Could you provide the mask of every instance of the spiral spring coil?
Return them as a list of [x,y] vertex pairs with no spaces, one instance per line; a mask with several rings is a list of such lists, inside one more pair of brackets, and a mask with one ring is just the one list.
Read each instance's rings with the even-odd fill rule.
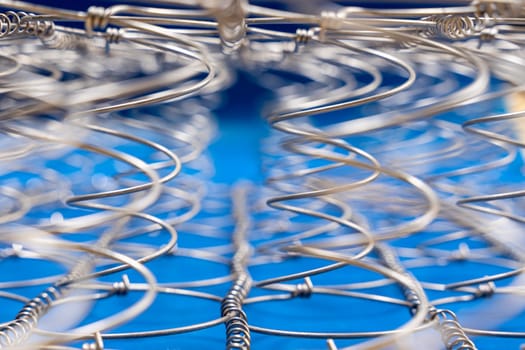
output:
[[226,325],[226,348],[230,350],[238,349],[249,350],[251,345],[251,339],[249,326],[246,314],[243,309],[243,303],[251,289],[252,283],[252,279],[246,269],[251,250],[247,242],[247,233],[249,229],[248,213],[246,211],[247,202],[246,204],[247,189],[239,187],[233,195],[233,204],[234,214],[236,221],[236,227],[232,237],[235,250],[231,265],[232,274],[235,278],[231,287],[224,298],[221,303],[221,315],[227,317]]
[[[391,269],[400,273],[415,281],[416,281],[414,277],[406,271],[406,270],[401,264],[393,249],[383,245],[376,245],[375,250],[384,264]],[[419,306],[421,305],[421,301],[418,293],[414,290],[403,285],[402,289],[405,299],[410,305],[410,310],[411,314],[415,314],[418,310]]]
[[[84,11],[2,0],[0,18],[0,266],[5,272],[0,283],[0,298],[7,300],[0,316],[0,349],[85,349],[152,347],[251,349],[266,348],[390,349],[441,349],[512,348],[525,337],[518,327],[525,305],[522,301],[525,242],[521,236],[525,218],[521,168],[523,160],[524,5],[523,1],[474,1],[464,6],[391,9],[335,6],[329,0],[306,4],[286,0],[286,9],[261,6],[238,0],[227,2],[181,0],[165,4],[90,6]],[[249,119],[255,104],[264,99],[263,118]],[[241,110],[245,115],[234,123],[218,114]],[[255,142],[261,140],[262,151],[251,152]]]
[[35,14],[18,11],[20,12],[8,11],[4,13],[0,13],[0,38],[3,38],[15,35],[26,35],[39,37],[44,36],[49,36],[55,29],[54,22],[37,19],[34,20]]
[[438,35],[441,35],[449,39],[464,39],[473,36],[479,28],[469,16],[449,15],[443,16],[431,16],[424,19],[435,22],[435,28],[428,31],[423,34],[430,37]]
[[223,300],[221,306],[221,314],[227,317],[226,326],[226,349],[250,349],[251,342],[250,331],[246,315],[242,307],[243,301],[246,297],[249,291],[251,282],[249,276],[240,276],[235,281],[233,285]]
[[14,321],[10,322],[2,327],[0,330],[0,347],[8,347],[22,344],[26,340],[37,325],[38,321],[42,315],[44,315],[52,305],[53,301],[57,300],[61,295],[60,289],[53,287],[49,287],[43,292],[29,301],[17,314]]
[[[31,13],[8,11],[4,13],[0,13],[0,38],[7,38],[19,36],[37,37],[41,40],[43,44],[50,48],[59,49],[70,49],[83,50],[89,44],[82,37],[69,33],[65,33],[57,30],[54,22],[50,20],[42,20]],[[108,28],[107,39],[108,43],[117,43],[119,39],[119,31],[115,28]]]
[[437,324],[436,326],[439,330],[441,334],[447,350],[456,350],[460,349],[473,350],[478,349],[471,340],[470,340],[457,320],[456,315],[449,310],[441,310],[431,310],[430,313],[432,319],[437,319]]

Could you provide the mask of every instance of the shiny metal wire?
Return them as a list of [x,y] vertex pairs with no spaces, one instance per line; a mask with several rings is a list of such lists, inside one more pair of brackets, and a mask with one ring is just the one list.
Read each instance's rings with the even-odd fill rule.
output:
[[[523,104],[516,103],[509,112],[501,100],[516,100],[523,92],[523,1],[479,1],[446,7],[382,9],[342,6],[324,1],[290,4],[286,11],[238,0],[221,2],[200,0],[152,1],[148,5],[122,3],[78,11],[10,0],[0,0],[6,12],[0,13],[0,203],[0,262],[17,266],[48,263],[51,269],[0,281],[0,297],[15,305],[14,315],[1,320],[0,348],[29,349],[81,349],[128,348],[145,340],[195,348],[255,349],[272,347],[278,341],[281,348],[416,349],[476,349],[491,341],[506,349],[507,344],[498,337],[523,338],[523,333],[505,326],[521,318],[525,245],[520,234],[525,223],[521,182]],[[208,147],[224,123],[212,113],[240,70],[272,95],[262,111],[269,135],[263,142],[262,176],[251,183],[215,184],[213,163],[231,159],[238,168],[235,148],[211,160]],[[93,312],[109,305],[113,308],[107,313]],[[474,317],[491,309],[492,317]],[[69,316],[61,322],[56,313]]]
[[239,187],[233,195],[233,202],[234,216],[236,220],[236,227],[232,237],[235,252],[231,264],[232,273],[234,277],[233,284],[222,301],[221,304],[221,315],[228,318],[225,324],[226,330],[226,349],[250,349],[251,343],[251,339],[249,325],[246,314],[243,310],[243,303],[251,288],[252,283],[251,278],[245,267],[248,261],[251,250],[246,238],[250,225],[246,210],[247,202],[247,190]]

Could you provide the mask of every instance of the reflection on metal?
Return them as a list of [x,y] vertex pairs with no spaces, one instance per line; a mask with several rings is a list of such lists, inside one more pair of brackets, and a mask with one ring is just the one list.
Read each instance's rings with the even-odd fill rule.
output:
[[[525,211],[521,151],[523,147],[525,8],[523,1],[475,1],[447,7],[395,9],[348,7],[317,1],[309,5],[287,2],[287,11],[244,1],[162,0],[146,5],[120,3],[107,8],[92,6],[84,12],[8,0],[0,0],[4,10],[0,15],[0,264],[9,264],[0,283],[0,297],[17,306],[1,318],[0,349],[131,348],[160,337],[176,347],[244,349],[269,348],[280,342],[279,348],[378,349],[440,349],[475,349],[489,343],[501,349],[519,345],[525,332],[512,326],[524,310],[523,291]],[[224,185],[214,182],[214,165],[237,154],[209,154],[208,147],[220,129],[212,112],[240,69],[253,76],[259,86],[272,93],[262,112],[271,131],[262,141],[261,177]],[[230,171],[234,173],[246,165],[239,162]]]

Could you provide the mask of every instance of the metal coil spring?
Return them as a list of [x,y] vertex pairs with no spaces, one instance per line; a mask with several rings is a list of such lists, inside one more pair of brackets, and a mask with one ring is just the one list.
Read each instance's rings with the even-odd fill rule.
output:
[[423,20],[435,22],[435,27],[428,29],[421,33],[422,36],[429,37],[442,36],[446,38],[454,40],[467,38],[472,36],[482,29],[473,19],[468,16],[456,15],[432,15],[434,16],[425,17]]
[[[415,281],[415,278],[411,274],[407,272],[400,262],[394,251],[390,248],[385,245],[379,244],[375,245],[375,250],[379,256],[385,266]],[[418,310],[421,303],[421,301],[416,291],[412,289],[405,286],[402,286],[401,288],[406,300],[410,305],[410,310],[411,314],[415,314]]]
[[[87,45],[86,41],[78,35],[57,31],[54,22],[38,19],[35,14],[23,12],[8,11],[4,13],[0,13],[0,38],[5,38],[17,36],[30,36],[39,38],[43,44],[50,48],[59,49],[85,49]],[[120,32],[111,31],[107,35],[109,43],[116,42],[120,39]]]
[[51,21],[46,21],[38,19],[34,19],[35,14],[20,12],[8,11],[4,13],[0,13],[0,38],[10,37],[10,36],[23,34],[37,37],[49,35],[55,31],[55,24]]
[[252,286],[252,280],[247,270],[247,265],[251,252],[250,246],[247,241],[247,235],[250,224],[249,216],[247,212],[247,199],[248,187],[240,187],[233,191],[233,216],[235,220],[235,229],[232,239],[235,252],[231,262],[231,272],[235,279],[232,286],[222,301],[221,306],[221,315],[228,317],[225,324],[226,328],[226,348],[248,350],[251,345],[251,338],[250,331],[246,315],[242,308],[244,301]]
[[437,326],[447,350],[476,350],[477,348],[471,339],[468,337],[459,323],[456,316],[452,311],[444,309],[439,310],[435,309],[430,310],[431,320],[437,320]]
[[229,316],[226,325],[227,349],[250,349],[251,339],[250,332],[246,315],[242,308],[243,302],[251,286],[252,281],[248,274],[241,274],[237,279],[221,303],[221,312],[222,316]]
[[72,49],[83,50],[87,48],[88,44],[87,40],[78,35],[56,31],[53,31],[47,35],[43,35],[39,37],[44,45],[49,48],[56,49]]
[[19,312],[13,321],[4,326],[0,330],[0,348],[4,348],[20,344],[29,336],[31,332],[37,325],[39,319],[51,306],[54,300],[55,300],[61,296],[60,290],[54,287],[50,287],[36,297],[30,300]]

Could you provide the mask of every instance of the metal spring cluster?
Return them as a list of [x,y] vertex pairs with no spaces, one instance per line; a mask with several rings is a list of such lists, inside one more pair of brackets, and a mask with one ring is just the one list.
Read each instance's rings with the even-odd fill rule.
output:
[[436,310],[430,310],[431,320],[437,320],[437,326],[447,350],[476,350],[477,348],[470,338],[466,334],[462,327],[459,323],[455,314],[449,310]]
[[246,314],[243,309],[243,304],[252,286],[252,279],[247,270],[247,265],[251,250],[247,240],[247,234],[249,227],[248,215],[246,211],[246,188],[241,188],[234,192],[233,203],[233,214],[236,224],[232,239],[235,252],[231,264],[231,271],[235,279],[231,287],[222,301],[221,306],[221,315],[228,318],[225,325],[226,329],[226,349],[241,349],[245,350],[250,349],[251,343],[251,338],[250,331]]
[[[483,237],[483,229],[469,226],[477,217],[462,223],[444,210],[443,202],[451,199],[440,193],[468,196],[471,187],[446,180],[476,172],[474,168],[455,168],[455,159],[476,149],[468,141],[452,142],[460,138],[461,124],[438,120],[439,116],[486,93],[493,69],[465,43],[452,41],[480,36],[494,23],[490,17],[515,13],[518,2],[502,5],[478,0],[477,13],[434,15],[409,21],[402,17],[389,21],[365,9],[352,21],[353,8],[346,13],[324,12],[320,17],[269,12],[253,7],[254,17],[239,16],[239,35],[221,38],[207,12],[137,7],[89,8],[88,12],[68,14],[77,21],[85,21],[85,30],[61,27],[41,18],[71,19],[48,13],[41,15],[10,11],[0,16],[0,37],[21,39],[38,37],[47,46],[34,48],[35,57],[53,57],[67,76],[50,88],[75,86],[68,93],[86,103],[75,107],[87,109],[84,128],[100,133],[88,137],[85,145],[74,142],[52,129],[43,138],[51,143],[65,141],[88,153],[94,150],[117,164],[131,162],[131,168],[116,166],[105,175],[94,169],[80,169],[92,177],[91,184],[71,188],[71,193],[87,193],[65,203],[107,212],[112,219],[94,215],[96,223],[81,219],[47,220],[43,230],[61,233],[72,231],[100,237],[77,262],[77,253],[63,253],[59,245],[54,254],[68,262],[66,277],[52,277],[55,284],[26,303],[13,321],[0,328],[0,348],[24,344],[45,313],[55,305],[78,302],[78,297],[63,297],[70,288],[88,291],[82,297],[94,302],[135,292],[154,293],[147,305],[160,293],[188,296],[216,303],[209,315],[212,321],[150,332],[115,333],[118,326],[142,316],[141,311],[114,323],[98,321],[89,332],[71,331],[72,337],[95,335],[95,343],[86,343],[82,349],[103,350],[103,338],[117,336],[127,339],[157,335],[176,335],[223,324],[227,331],[219,337],[228,349],[249,349],[258,339],[250,333],[329,340],[329,349],[336,349],[333,332],[293,331],[247,322],[256,303],[291,300],[309,307],[322,298],[341,297],[333,308],[334,325],[341,324],[341,304],[358,301],[380,303],[410,309],[412,316],[405,326],[357,335],[355,328],[336,330],[341,343],[358,338],[375,338],[360,348],[379,349],[378,341],[389,347],[432,323],[448,350],[477,348],[452,311],[456,304],[506,291],[493,283],[464,283],[462,288],[444,285],[441,278],[422,284],[409,272],[414,268],[477,261],[489,261],[499,253],[507,256],[493,262],[507,268],[522,260],[516,251],[501,249],[498,238]],[[295,44],[294,59],[263,67],[270,77],[259,83],[276,94],[278,103],[268,122],[275,128],[275,165],[265,175],[274,185],[248,193],[266,206],[248,205],[246,188],[233,193],[233,212],[230,191],[208,200],[214,184],[204,184],[194,174],[211,170],[204,164],[194,164],[171,186],[172,175],[161,176],[182,159],[196,157],[210,142],[197,140],[200,128],[192,122],[177,122],[176,110],[202,113],[206,124],[209,116],[203,112],[213,101],[207,97],[225,86],[219,81],[229,68],[213,50],[226,41],[234,51],[239,43],[247,62],[251,54],[263,64],[275,58],[263,55],[266,43]],[[170,259],[178,255],[188,259],[204,260],[230,269],[223,275],[200,279],[198,269],[172,269],[192,271],[179,285],[178,278],[161,285],[144,273],[145,284],[138,278],[132,284],[126,274],[114,284],[98,278],[132,267],[143,273],[149,258]],[[90,63],[76,71],[74,66],[83,60],[82,52],[45,51],[49,47],[81,49],[84,44],[103,48],[103,39],[121,45],[110,55],[88,57]],[[484,250],[454,252],[439,245],[459,238],[484,240]],[[314,123],[316,116],[356,107],[364,114],[337,122]],[[360,274],[336,273],[340,267],[379,272],[383,277],[375,281],[353,281]],[[19,124],[6,122],[3,132],[28,138],[45,132],[25,133],[25,119]],[[272,31],[257,25],[288,22],[309,27],[292,32]],[[125,208],[110,206],[115,200],[140,199],[142,193],[148,201]],[[331,260],[330,264],[305,271],[302,259]],[[185,248],[174,227],[182,234],[197,235],[198,244]],[[385,295],[382,287],[394,282],[400,286],[401,298]],[[153,242],[161,225],[169,234],[170,244]],[[452,165],[444,174],[434,169],[434,163],[450,161]],[[288,315],[299,329],[304,310]],[[66,339],[50,339],[50,348],[68,346]],[[149,107],[152,103],[180,103],[184,97],[188,105]],[[131,151],[114,138],[117,134],[134,144]],[[348,310],[360,322],[369,310]],[[94,84],[73,81],[91,73]],[[426,289],[445,296],[427,301]],[[36,91],[36,110],[47,97]],[[398,44],[410,44],[413,49],[398,53]],[[455,76],[462,76],[471,83],[465,89]],[[462,216],[465,212],[456,201],[451,207]],[[5,237],[6,243],[18,244],[15,234]],[[170,310],[169,321],[185,316]],[[22,59],[22,72],[35,74]],[[20,255],[40,253],[19,248]],[[147,148],[146,154],[134,154],[136,148]],[[142,175],[149,175],[152,182],[142,182]],[[107,144],[99,140],[103,133],[109,138]],[[284,282],[304,279],[295,286]],[[102,81],[114,73],[115,81]],[[138,83],[127,75],[137,73]],[[250,223],[250,217],[267,221]],[[20,89],[13,89],[17,102]],[[232,238],[232,216],[236,226]],[[415,154],[401,154],[412,148]],[[135,107],[149,106],[147,112]],[[132,16],[119,15],[129,10]],[[440,146],[431,143],[437,137]],[[44,207],[35,199],[34,206]]]
[[484,27],[484,22],[479,20],[475,20],[468,16],[464,15],[432,15],[423,19],[430,21],[435,22],[435,27],[422,32],[421,35],[429,37],[441,36],[453,40],[463,39],[471,37],[482,30]]
[[244,301],[250,288],[251,282],[250,276],[245,273],[238,277],[223,300],[221,306],[221,315],[228,317],[226,324],[226,349],[250,349],[251,343],[251,336],[246,314],[242,307]]
[[53,301],[60,297],[61,293],[56,287],[50,287],[29,301],[19,312],[13,321],[4,326],[0,330],[0,348],[4,348],[21,344],[29,337],[34,328],[36,328],[39,319],[52,305]]
[[8,11],[4,13],[0,13],[0,38],[3,38],[15,35],[27,35],[39,37],[44,36],[48,36],[54,32],[55,26],[53,21],[44,21],[39,19],[35,20],[34,18],[35,14],[28,13],[20,11],[20,12]]
[[[8,11],[4,13],[0,13],[0,38],[6,38],[22,36],[26,36],[39,38],[43,44],[47,47],[55,49],[75,49],[81,51],[85,49],[88,43],[84,38],[70,33],[61,32],[57,30],[54,22],[50,20],[41,20],[34,14],[21,11],[17,12],[12,11]],[[117,28],[108,28],[106,39],[108,43],[118,43],[121,34]]]
[[[54,22],[50,20],[42,20],[33,18],[35,14],[23,12],[8,11],[4,13],[0,13],[0,38],[6,38],[20,36],[27,36],[39,38],[43,44],[47,47],[55,49],[76,49],[81,51],[85,49],[87,42],[80,37],[73,34],[57,31]],[[107,34],[108,43],[117,42],[119,38],[118,34],[118,30],[112,31]]]
[[420,34],[425,37],[443,37],[452,40],[456,40],[467,39],[478,35],[483,40],[492,39],[497,30],[494,26],[497,18],[521,18],[525,12],[525,3],[522,1],[505,1],[501,2],[483,1],[479,1],[473,1],[472,6],[476,9],[473,15],[464,14],[460,15],[455,14],[439,15],[431,15],[422,19],[425,20],[435,22],[435,26],[421,31]]
[[[399,260],[393,249],[383,244],[378,244],[375,246],[375,250],[379,256],[383,264],[387,267],[405,276],[414,281],[417,280],[409,273],[408,273]],[[420,306],[421,302],[417,292],[412,289],[405,286],[402,286],[401,288],[406,300],[410,306],[410,310],[411,314],[415,314]]]

